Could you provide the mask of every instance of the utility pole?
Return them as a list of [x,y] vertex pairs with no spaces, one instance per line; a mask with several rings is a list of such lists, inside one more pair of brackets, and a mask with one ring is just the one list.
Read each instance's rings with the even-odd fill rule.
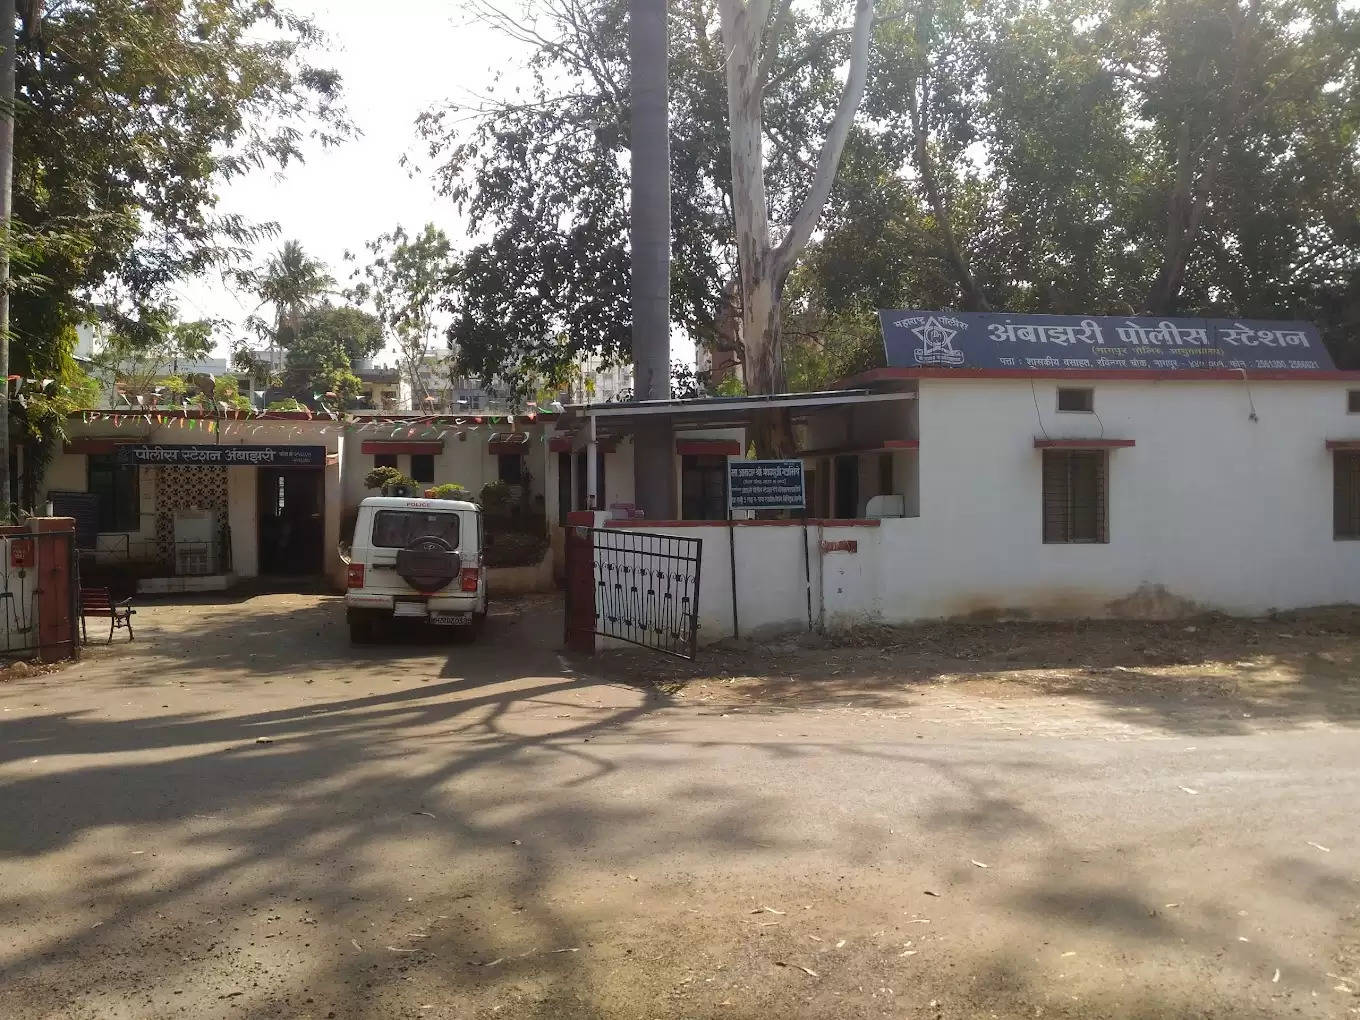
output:
[[[634,392],[636,400],[664,400],[670,397],[670,187],[668,105],[668,0],[630,0],[629,43],[632,90],[631,129],[631,225]],[[674,516],[674,450],[669,416],[657,416],[654,423],[638,429],[633,434],[635,499],[648,518],[663,519]]]
[[13,496],[11,491],[9,406],[10,266],[13,161],[15,130],[15,72],[18,35],[15,0],[0,0],[0,44],[4,47],[0,57],[0,367],[0,381],[5,388],[0,402],[0,520],[7,524],[11,519]]

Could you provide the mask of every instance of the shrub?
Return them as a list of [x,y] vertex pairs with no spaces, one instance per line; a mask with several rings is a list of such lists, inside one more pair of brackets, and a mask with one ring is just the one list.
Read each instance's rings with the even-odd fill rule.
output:
[[367,473],[364,480],[365,489],[373,489],[382,490],[388,483],[404,481],[404,477],[397,468],[389,466],[380,466],[374,468]]
[[479,502],[484,512],[490,517],[508,517],[511,512],[511,497],[509,486],[503,481],[498,480],[487,483],[481,490]]
[[473,501],[473,495],[470,490],[456,483],[444,483],[427,490],[427,497],[439,499]]
[[529,566],[540,564],[548,543],[546,536],[520,532],[508,532],[495,535],[485,551],[486,565],[493,567]]

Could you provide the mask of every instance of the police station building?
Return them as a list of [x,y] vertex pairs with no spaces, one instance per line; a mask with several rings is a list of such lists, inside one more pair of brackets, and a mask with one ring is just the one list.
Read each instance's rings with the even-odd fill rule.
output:
[[[1246,614],[1360,600],[1360,373],[1337,372],[1314,327],[1301,323],[885,311],[881,315],[888,366],[851,381],[852,385],[909,390],[904,437],[912,444],[884,479],[901,498],[903,518],[878,522],[875,596],[865,615],[901,619],[1001,612],[1052,616],[1167,615],[1204,609]],[[827,486],[823,506],[835,510],[836,497],[871,472],[838,466],[834,453],[818,472]]]
[[[950,617],[1170,617],[1207,611],[1247,614],[1360,601],[1360,373],[1337,372],[1314,327],[1303,323],[888,311],[881,313],[887,366],[844,381],[839,393],[766,398],[768,407],[786,401],[800,443],[807,519],[706,521],[687,511],[673,521],[613,520],[597,512],[597,526],[703,539],[699,644],[730,635],[739,617],[742,634]],[[722,411],[721,401],[703,400],[660,406],[578,408],[596,436],[620,415],[673,411],[677,422]]]

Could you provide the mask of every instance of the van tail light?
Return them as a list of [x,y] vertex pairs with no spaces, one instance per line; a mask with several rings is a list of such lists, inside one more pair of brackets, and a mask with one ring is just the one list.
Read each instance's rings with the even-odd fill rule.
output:
[[350,563],[347,572],[347,587],[352,589],[355,588],[363,588],[365,581],[365,565],[362,563]]
[[479,578],[480,572],[479,568],[463,568],[460,573],[460,590],[464,592],[476,592],[478,588]]

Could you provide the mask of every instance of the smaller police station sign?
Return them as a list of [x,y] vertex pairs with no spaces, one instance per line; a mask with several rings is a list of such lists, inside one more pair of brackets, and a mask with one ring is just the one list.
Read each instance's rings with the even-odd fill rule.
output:
[[908,310],[880,311],[887,363],[890,367],[1013,371],[1023,373],[1070,371],[1164,372],[1194,370],[1239,370],[1284,372],[1330,371],[1335,368],[1315,326],[1308,323],[1252,320],[1036,315]]
[[734,510],[761,510],[804,509],[805,503],[803,465],[801,460],[728,460],[729,509]]

